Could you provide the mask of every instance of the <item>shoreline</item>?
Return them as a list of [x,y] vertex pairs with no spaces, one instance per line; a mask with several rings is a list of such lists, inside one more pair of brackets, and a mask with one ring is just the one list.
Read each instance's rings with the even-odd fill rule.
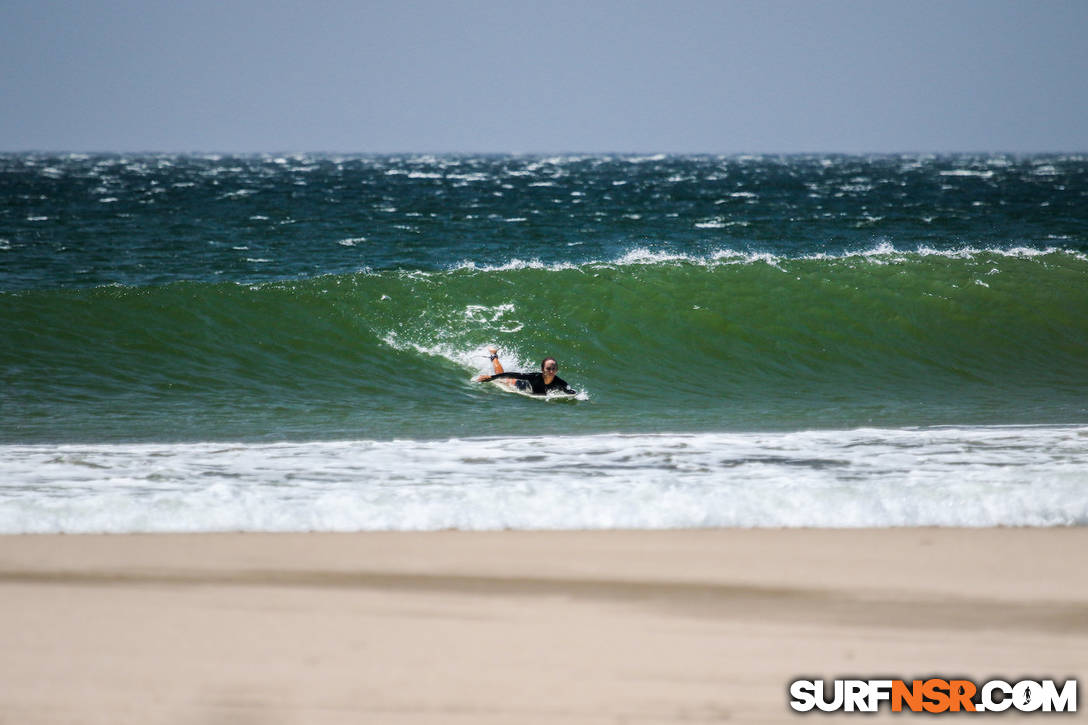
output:
[[1078,677],[1088,668],[1088,527],[1063,528],[738,529],[573,531],[36,535],[0,535],[1,648],[0,711],[21,723],[99,722],[424,723],[574,722],[781,722],[797,716],[788,707],[787,684],[797,677],[962,675],[977,681],[996,675]]

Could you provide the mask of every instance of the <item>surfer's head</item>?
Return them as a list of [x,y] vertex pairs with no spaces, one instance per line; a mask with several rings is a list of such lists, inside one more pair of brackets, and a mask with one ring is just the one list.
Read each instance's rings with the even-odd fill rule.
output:
[[546,384],[550,384],[551,380],[556,376],[558,368],[558,363],[553,357],[546,357],[541,363],[541,369],[543,373]]

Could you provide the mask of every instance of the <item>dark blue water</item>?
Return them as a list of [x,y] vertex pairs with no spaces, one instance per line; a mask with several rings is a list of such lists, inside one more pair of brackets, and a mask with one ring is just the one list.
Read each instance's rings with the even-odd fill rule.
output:
[[575,264],[616,258],[633,248],[696,256],[726,250],[792,257],[863,250],[885,241],[900,249],[1056,247],[1085,251],[1088,240],[1088,158],[1080,156],[692,157],[393,157],[49,156],[0,154],[0,290],[121,284],[135,287],[179,280],[255,281],[389,269],[437,270],[466,261],[499,266],[515,259]]

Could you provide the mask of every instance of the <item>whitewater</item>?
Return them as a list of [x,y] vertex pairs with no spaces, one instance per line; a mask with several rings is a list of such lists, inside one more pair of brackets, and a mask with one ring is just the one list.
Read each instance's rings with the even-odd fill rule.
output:
[[789,433],[608,435],[457,439],[429,441],[356,441],[254,444],[4,446],[1,450],[5,484],[0,487],[0,531],[21,532],[462,530],[748,527],[1019,526],[1085,525],[1088,521],[1088,427],[978,427],[893,430],[811,431]]

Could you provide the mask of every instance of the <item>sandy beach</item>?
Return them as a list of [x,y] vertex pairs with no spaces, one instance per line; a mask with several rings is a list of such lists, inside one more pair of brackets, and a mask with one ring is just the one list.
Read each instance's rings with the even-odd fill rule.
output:
[[566,723],[779,722],[801,717],[788,709],[788,683],[797,678],[962,676],[969,679],[1085,676],[1088,667],[1088,529],[919,529],[869,530],[754,530],[566,532],[0,536],[0,724],[20,723]]

